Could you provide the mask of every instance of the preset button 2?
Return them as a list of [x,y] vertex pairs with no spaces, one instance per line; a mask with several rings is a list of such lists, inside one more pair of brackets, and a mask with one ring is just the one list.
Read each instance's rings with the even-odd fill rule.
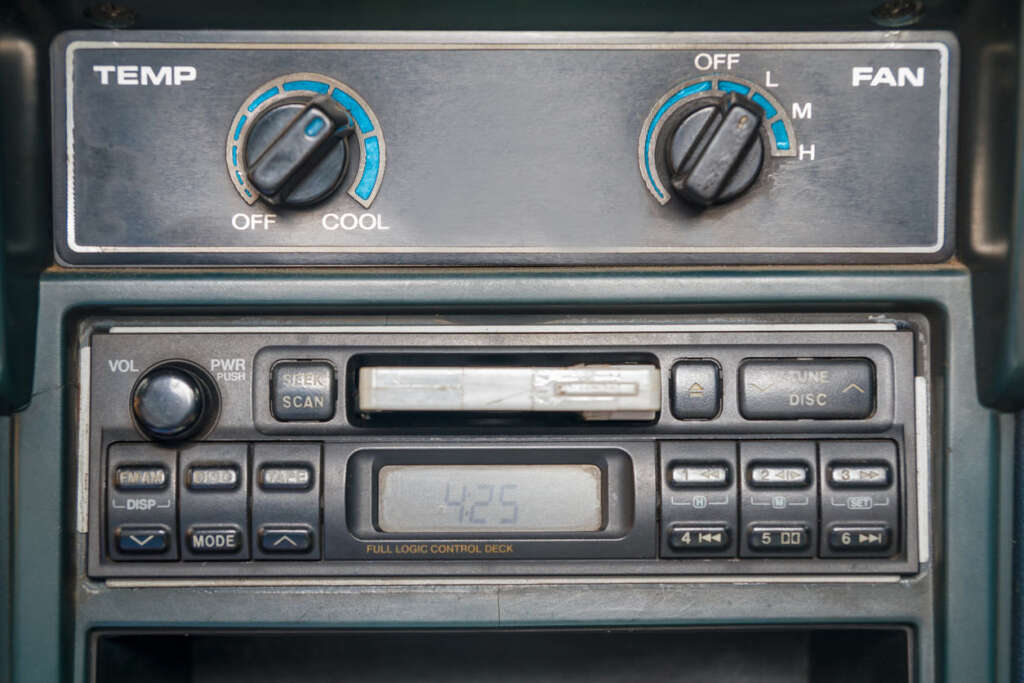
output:
[[741,479],[741,516],[746,539],[740,548],[740,557],[755,557],[766,553],[789,557],[813,557],[818,529],[818,499],[816,443],[812,441],[792,440],[774,440],[770,441],[745,441],[740,443],[740,462],[744,475]]

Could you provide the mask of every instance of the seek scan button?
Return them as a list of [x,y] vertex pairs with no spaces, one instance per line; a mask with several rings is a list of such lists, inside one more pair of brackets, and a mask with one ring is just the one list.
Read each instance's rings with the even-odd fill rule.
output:
[[271,383],[271,399],[273,416],[280,422],[291,421],[324,422],[331,420],[335,416],[336,388],[334,366],[327,361],[287,361],[275,364],[272,370]]

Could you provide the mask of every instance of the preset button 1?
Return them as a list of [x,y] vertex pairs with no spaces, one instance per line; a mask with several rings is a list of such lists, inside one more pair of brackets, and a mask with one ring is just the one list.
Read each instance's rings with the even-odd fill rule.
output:
[[729,484],[731,466],[727,463],[716,463],[702,463],[676,464],[671,466],[669,472],[669,483],[672,488],[709,488],[722,487]]

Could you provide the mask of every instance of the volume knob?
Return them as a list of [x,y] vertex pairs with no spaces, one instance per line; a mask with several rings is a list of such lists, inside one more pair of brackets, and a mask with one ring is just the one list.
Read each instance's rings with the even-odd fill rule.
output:
[[139,430],[149,438],[164,441],[178,441],[187,439],[201,432],[211,424],[216,414],[217,406],[217,393],[212,381],[204,371],[196,366],[182,362],[168,362],[156,366],[146,371],[134,387],[131,402],[132,414]]
[[701,106],[683,117],[667,145],[667,164],[672,174],[671,184],[676,193],[690,203],[703,207],[725,202],[737,197],[750,188],[760,173],[764,152],[760,132],[763,109],[752,101],[735,93],[731,93],[724,97],[703,101]]

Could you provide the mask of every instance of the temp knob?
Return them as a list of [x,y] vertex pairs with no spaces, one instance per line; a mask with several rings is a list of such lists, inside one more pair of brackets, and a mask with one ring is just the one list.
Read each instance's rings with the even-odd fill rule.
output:
[[346,140],[354,131],[350,117],[343,107],[329,97],[318,97],[310,100],[288,100],[263,112],[249,130],[245,145],[244,163],[248,180],[264,200],[271,204],[298,207],[314,204],[327,198],[343,181],[349,158]]
[[666,162],[671,173],[671,184],[676,193],[690,203],[702,207],[723,203],[737,197],[750,188],[760,173],[764,155],[763,143],[760,135],[763,110],[757,104],[734,92],[724,97],[701,101],[700,106],[682,117],[674,133],[668,138]]
[[217,393],[212,381],[206,373],[197,366],[181,362],[167,362],[154,367],[145,372],[133,389],[131,404],[132,414],[139,430],[149,438],[164,441],[181,441],[197,435],[211,425],[217,411]]

